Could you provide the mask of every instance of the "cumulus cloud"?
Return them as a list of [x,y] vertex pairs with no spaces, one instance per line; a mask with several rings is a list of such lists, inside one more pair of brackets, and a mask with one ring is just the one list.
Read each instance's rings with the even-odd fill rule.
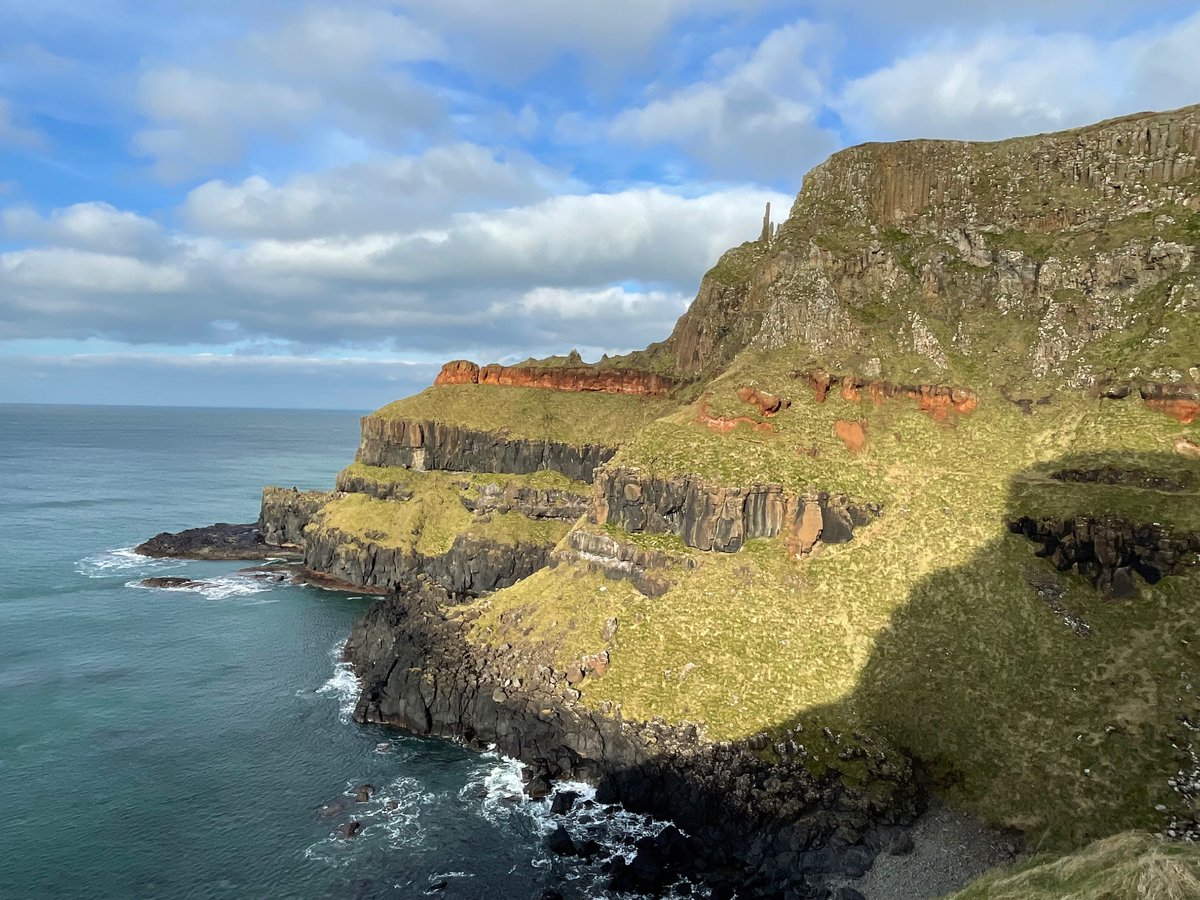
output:
[[1200,68],[1195,65],[1195,48],[1200,45],[1200,14],[1171,26],[1108,40],[1080,33],[988,33],[969,40],[946,34],[929,46],[847,84],[838,104],[843,120],[860,136],[882,139],[925,137],[973,139],[998,139],[1018,134],[1069,128],[1135,110],[1169,108],[1200,100]]
[[120,341],[229,344],[267,338],[317,346],[385,347],[408,352],[450,353],[465,346],[485,358],[550,351],[578,342],[598,350],[629,349],[664,337],[703,273],[726,248],[754,236],[764,202],[786,203],[786,196],[750,187],[684,195],[657,188],[634,188],[616,193],[551,197],[520,207],[453,215],[443,227],[297,239],[268,238],[226,241],[212,236],[158,233],[137,217],[101,206],[63,210],[41,218],[22,211],[11,224],[54,238],[54,244],[0,254],[0,338],[82,339],[99,334]]
[[6,235],[19,240],[32,241],[69,248],[136,257],[155,257],[162,250],[165,237],[162,227],[153,220],[132,212],[119,210],[106,202],[86,202],[54,211],[48,216],[43,216],[29,206],[7,207],[0,216],[0,222]]
[[830,37],[824,30],[802,20],[771,32],[753,51],[744,56],[724,50],[709,62],[716,71],[712,77],[666,93],[617,116],[608,131],[614,139],[644,145],[669,144],[686,149],[718,174],[748,176],[767,181],[783,178],[798,179],[805,169],[835,147],[835,136],[818,122],[827,85],[821,47]]
[[500,160],[494,151],[467,142],[434,147],[419,156],[390,156],[294,176],[277,186],[258,174],[233,185],[216,179],[191,190],[182,209],[190,226],[205,233],[227,236],[292,238],[340,234],[360,234],[388,229],[445,224],[456,211],[525,203],[577,186],[573,180],[519,152]]

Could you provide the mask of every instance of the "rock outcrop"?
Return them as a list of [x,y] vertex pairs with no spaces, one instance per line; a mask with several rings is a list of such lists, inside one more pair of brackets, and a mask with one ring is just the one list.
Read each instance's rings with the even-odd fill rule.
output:
[[308,532],[304,554],[304,564],[309,573],[319,575],[327,582],[370,593],[389,593],[418,576],[424,576],[458,597],[476,597],[508,586],[547,565],[553,545],[527,542],[501,543],[459,535],[445,554],[426,555],[409,550],[381,545],[345,534],[331,528],[319,528]]
[[1102,594],[1115,599],[1130,597],[1135,593],[1134,572],[1153,585],[1164,576],[1180,574],[1188,567],[1200,566],[1200,534],[1174,534],[1159,524],[1133,522],[1114,516],[1079,517],[1032,517],[1024,516],[1009,522],[1010,531],[1020,534],[1041,545],[1037,555],[1047,558],[1060,571],[1074,570],[1093,583]]
[[676,385],[675,381],[654,373],[619,368],[601,369],[590,366],[554,366],[550,367],[489,365],[481,366],[467,360],[456,360],[445,364],[435,380],[434,385],[473,384],[487,384],[520,387],[531,387],[573,392],[597,392],[663,398],[670,396]]
[[1200,385],[1194,383],[1188,384],[1156,384],[1144,384],[1140,389],[1140,394],[1147,406],[1171,417],[1184,424],[1193,424],[1200,416]]
[[322,506],[337,494],[326,491],[300,491],[295,488],[265,487],[263,493],[258,526],[264,543],[280,548],[303,549],[305,529]]
[[599,570],[610,576],[630,581],[641,593],[651,597],[661,596],[669,589],[673,571],[693,568],[698,564],[694,558],[637,547],[608,535],[580,528],[570,531],[562,545],[551,554],[551,564],[570,563],[582,563]]
[[512,438],[505,435],[436,422],[424,422],[367,415],[362,421],[362,437],[358,455],[359,462],[374,466],[396,466],[421,471],[436,470],[528,474],[544,470],[558,471],[575,481],[592,482],[594,470],[612,458],[617,449],[600,445],[575,446],[553,441]]
[[299,554],[295,549],[266,544],[257,523],[239,524],[218,523],[211,526],[189,529],[174,533],[164,532],[156,535],[135,548],[135,552],[148,557],[230,561],[255,560],[270,558],[298,558]]
[[[908,761],[859,735],[795,731],[774,739],[763,735],[739,744],[703,742],[693,726],[627,722],[614,715],[592,711],[572,700],[567,675],[525,659],[515,650],[493,650],[473,645],[463,635],[464,622],[443,612],[454,599],[428,585],[411,585],[403,598],[386,598],[375,605],[353,631],[345,652],[364,684],[354,715],[357,721],[393,725],[415,734],[449,738],[477,746],[490,746],[530,764],[550,778],[580,778],[598,784],[597,799],[673,820],[689,837],[690,856],[703,874],[741,886],[787,883],[804,891],[812,878],[831,873],[857,875],[867,870],[889,827],[911,820],[918,804]],[[853,788],[833,764],[818,777],[806,764],[819,742],[832,759],[857,770]]]
[[466,495],[463,499],[464,504],[477,514],[517,512],[532,519],[554,519],[574,522],[586,513],[589,502],[588,495],[565,490],[512,485],[504,486],[496,484],[483,483],[477,485],[473,494]]
[[715,486],[695,477],[662,478],[646,476],[636,470],[614,467],[598,471],[590,519],[598,524],[611,523],[627,531],[673,534],[695,549],[735,552],[748,540],[786,534],[792,554],[799,556],[810,552],[819,540],[829,545],[851,541],[855,528],[868,524],[880,510],[874,503],[857,504],[844,497],[834,497],[824,493],[808,496],[791,495],[779,484],[760,484],[738,488]]
[[[1200,252],[1200,168],[1200,105],[1171,112],[1142,114],[1061,133],[986,143],[926,141],[863,145],[838,152],[808,174],[787,219],[773,236],[729,251],[705,277],[697,297],[668,340],[679,374],[719,371],[742,349],[789,349],[828,365],[867,364],[867,352],[894,377],[920,367],[927,381],[959,359],[988,372],[992,384],[1025,382],[1078,388],[1155,363],[1164,342],[1185,351],[1196,335],[1178,315],[1200,311],[1196,261]],[[1164,381],[1175,381],[1200,361],[1194,356],[1183,370],[1163,366]],[[1020,341],[997,341],[998,317]],[[1119,348],[1104,337],[1124,332],[1136,337]]]
[[793,377],[802,380],[812,388],[818,403],[823,403],[832,389],[839,388],[843,399],[857,403],[865,396],[877,405],[888,399],[905,400],[916,403],[921,411],[928,413],[941,422],[951,413],[966,414],[975,410],[979,402],[975,390],[959,386],[930,384],[908,385],[850,375],[837,375],[819,371],[793,373]]

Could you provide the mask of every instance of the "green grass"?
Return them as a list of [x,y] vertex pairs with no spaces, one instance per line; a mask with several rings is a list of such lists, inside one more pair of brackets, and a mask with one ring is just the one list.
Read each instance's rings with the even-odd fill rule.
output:
[[[532,519],[516,512],[478,516],[472,514],[463,504],[463,495],[475,491],[486,476],[443,472],[416,473],[408,470],[359,466],[346,469],[369,477],[400,478],[413,495],[409,500],[380,500],[366,494],[348,493],[324,505],[310,528],[336,531],[345,538],[361,545],[369,544],[432,556],[445,554],[460,535],[507,544],[522,542],[553,545],[560,541],[570,527],[561,520]],[[502,476],[507,483],[525,481],[525,476]]]
[[401,467],[378,467],[356,462],[342,470],[338,477],[340,482],[343,478],[357,478],[383,485],[401,485],[410,489],[428,480],[426,476],[445,478],[462,489],[476,494],[480,485],[497,485],[503,488],[529,488],[541,490],[555,490],[574,493],[584,496],[590,495],[592,488],[588,483],[575,481],[555,470],[544,470],[524,475],[501,473],[445,473],[437,472],[423,473]]
[[672,411],[677,405],[676,401],[599,393],[576,393],[537,388],[523,388],[493,385],[446,385],[429,388],[416,395],[390,404],[375,412],[373,416],[440,422],[503,434],[513,438],[550,440],[577,446],[594,445],[617,447],[646,424]]
[[1075,853],[1059,858],[1041,856],[1012,868],[988,873],[961,892],[954,895],[954,900],[1197,900],[1200,896],[1200,847],[1184,844],[1168,844],[1146,834],[1124,833],[1091,844]]

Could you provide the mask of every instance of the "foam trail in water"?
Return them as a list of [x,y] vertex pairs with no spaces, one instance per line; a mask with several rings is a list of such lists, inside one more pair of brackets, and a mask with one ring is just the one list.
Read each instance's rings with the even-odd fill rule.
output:
[[76,563],[76,573],[91,578],[106,578],[127,576],[132,572],[146,573],[180,568],[186,564],[183,560],[152,558],[135,553],[132,547],[104,551],[85,557]]
[[333,648],[330,654],[334,662],[334,674],[322,685],[316,689],[315,694],[337,698],[339,706],[339,719],[344,723],[349,723],[361,692],[361,682],[354,673],[351,664],[343,659],[344,643],[340,643]]
[[186,586],[149,588],[137,580],[126,582],[127,587],[199,594],[209,600],[224,600],[237,597],[244,597],[269,592],[272,585],[258,580],[236,575],[198,578],[196,584]]

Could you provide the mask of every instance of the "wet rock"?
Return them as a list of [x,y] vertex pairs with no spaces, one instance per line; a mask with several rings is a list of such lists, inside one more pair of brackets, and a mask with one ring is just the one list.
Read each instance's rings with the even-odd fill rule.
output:
[[368,784],[364,784],[355,789],[355,801],[358,803],[365,803],[370,801],[375,792],[374,786]]
[[148,557],[219,560],[223,561],[264,559],[268,557],[285,555],[298,556],[295,552],[288,553],[280,548],[265,545],[257,523],[239,524],[219,523],[206,527],[188,529],[175,533],[164,532],[156,535],[135,548],[135,552]]
[[571,791],[561,791],[554,795],[550,811],[552,815],[564,815],[571,811],[580,796],[579,792]]
[[574,856],[578,854],[578,849],[564,826],[560,825],[546,838],[546,846],[552,853],[562,856]]
[[322,818],[330,818],[335,817],[344,812],[347,807],[346,802],[341,799],[337,799],[321,806],[317,812],[318,816]]
[[191,579],[183,577],[153,577],[143,579],[139,582],[143,587],[165,589],[195,589],[205,587],[209,584],[204,581]]
[[352,838],[361,832],[363,828],[363,823],[357,820],[352,820],[338,827],[338,835],[345,838]]

